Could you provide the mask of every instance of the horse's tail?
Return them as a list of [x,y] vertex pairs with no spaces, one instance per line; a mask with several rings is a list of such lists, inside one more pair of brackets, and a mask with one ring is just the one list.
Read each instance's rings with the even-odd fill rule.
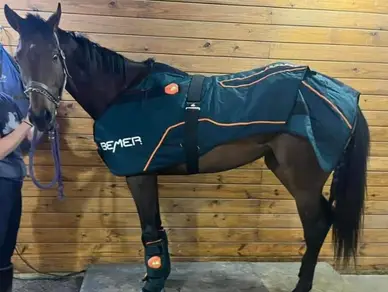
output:
[[348,266],[350,257],[356,260],[360,231],[363,225],[364,201],[365,200],[367,168],[369,152],[370,135],[367,122],[359,107],[358,106],[356,124],[353,134],[342,158],[339,164],[335,169],[330,192],[330,203],[335,202],[332,239],[334,246],[334,255],[337,265],[343,259],[344,268]]

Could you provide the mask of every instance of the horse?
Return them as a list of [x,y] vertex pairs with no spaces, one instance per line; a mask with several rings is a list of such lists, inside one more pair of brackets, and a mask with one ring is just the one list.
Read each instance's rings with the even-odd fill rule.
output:
[[[62,30],[59,26],[61,15],[61,3],[46,21],[37,14],[28,13],[24,18],[20,16],[5,3],[4,10],[8,24],[20,35],[15,57],[31,103],[29,111],[30,119],[39,131],[52,131],[56,124],[57,109],[61,101],[64,90],[68,91],[94,121],[94,134],[98,153],[112,172],[125,178],[135,203],[141,225],[141,240],[144,247],[145,278],[142,292],[162,292],[172,269],[168,243],[168,235],[161,222],[157,186],[159,175],[186,175],[212,173],[230,170],[253,162],[261,158],[294,198],[302,225],[307,248],[302,258],[298,275],[299,279],[293,292],[307,292],[312,290],[315,270],[321,248],[331,227],[335,262],[347,268],[351,259],[356,260],[363,222],[366,181],[370,142],[368,124],[358,104],[360,93],[335,79],[300,65],[277,63],[243,72],[211,76],[189,74],[169,65],[157,62],[151,58],[141,61],[131,60],[90,40],[78,32]],[[329,200],[322,195],[323,188],[333,171]],[[147,129],[139,134],[139,126]],[[142,165],[135,169],[132,165]]]

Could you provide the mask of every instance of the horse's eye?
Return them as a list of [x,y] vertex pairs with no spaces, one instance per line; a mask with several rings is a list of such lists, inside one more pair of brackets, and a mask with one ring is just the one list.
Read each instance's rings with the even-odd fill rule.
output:
[[54,54],[53,57],[53,61],[58,61],[59,57],[58,58],[58,54]]

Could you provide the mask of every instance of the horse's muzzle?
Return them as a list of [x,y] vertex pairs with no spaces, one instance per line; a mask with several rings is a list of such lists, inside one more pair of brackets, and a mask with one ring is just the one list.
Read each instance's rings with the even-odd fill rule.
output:
[[29,116],[31,121],[37,128],[40,132],[43,132],[49,129],[51,126],[53,118],[52,114],[49,110],[45,109],[43,109],[38,113],[40,114],[35,114],[34,112],[30,110],[29,112]]

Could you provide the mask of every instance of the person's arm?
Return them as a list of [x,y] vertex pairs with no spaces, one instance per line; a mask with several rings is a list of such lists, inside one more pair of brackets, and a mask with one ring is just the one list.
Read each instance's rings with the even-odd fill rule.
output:
[[0,160],[3,159],[17,148],[20,144],[26,137],[28,133],[32,127],[32,125],[28,119],[27,117],[15,130],[14,130],[9,134],[6,136],[2,138],[0,138]]

